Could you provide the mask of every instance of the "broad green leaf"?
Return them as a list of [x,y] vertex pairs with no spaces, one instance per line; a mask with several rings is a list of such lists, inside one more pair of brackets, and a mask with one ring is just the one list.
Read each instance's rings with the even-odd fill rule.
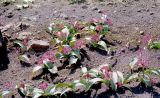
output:
[[108,51],[106,43],[103,41],[99,41],[98,44],[99,45],[103,48],[101,49]]
[[36,88],[34,88],[32,93],[35,94],[40,93],[38,94],[43,94],[45,92],[43,90]]
[[55,86],[51,89],[50,89],[49,93],[53,93],[56,92],[56,87]]
[[24,51],[27,49],[26,46],[19,41],[16,41],[13,43],[19,45],[23,52]]
[[87,68],[86,67],[82,67],[81,71],[82,73],[83,74],[87,73]]
[[56,74],[58,71],[58,70],[57,66],[53,66],[53,68],[52,69],[48,69],[52,74]]
[[143,78],[143,83],[144,81],[145,85],[151,87],[152,85],[151,81],[149,80],[151,79],[147,79]]
[[119,71],[117,71],[118,79],[119,77],[119,82],[123,83],[124,81],[123,73]]
[[112,79],[110,82],[110,83],[112,90],[116,91],[117,90],[117,86],[113,81]]
[[118,76],[116,72],[112,72],[112,77],[111,75],[113,82],[113,83],[117,83],[118,81]]
[[70,55],[78,57],[79,60],[81,60],[81,57],[80,50],[76,50],[70,53],[72,54]]
[[72,55],[69,59],[69,63],[70,65],[78,63],[77,62],[78,60],[79,59],[73,56]]
[[98,44],[94,42],[93,41],[92,46],[95,48],[97,48],[99,44]]
[[71,88],[72,86],[68,83],[59,83],[54,86],[57,88]]
[[60,53],[56,53],[56,58],[58,59],[62,59],[64,56]]
[[42,65],[38,66],[40,65],[38,65],[34,67],[32,71],[32,78],[37,76],[43,73],[43,70],[44,66]]
[[37,93],[33,95],[33,98],[38,98],[43,95],[39,93]]
[[5,96],[10,94],[12,92],[8,91],[2,91],[2,98],[5,97]]
[[19,60],[23,62],[31,64],[29,63],[31,63],[30,60],[26,54],[22,55],[20,55],[19,58]]
[[138,58],[133,58],[133,59],[129,64],[129,66],[132,70],[138,61]]
[[160,41],[155,41],[151,43],[150,46],[151,49],[160,49]]
[[139,73],[133,73],[135,74],[131,74],[125,79],[128,83],[129,82],[134,79],[137,79],[139,77]]
[[48,60],[44,60],[43,62],[45,67],[53,74],[56,74],[58,71],[57,67],[51,62]]
[[62,91],[60,96],[65,95],[65,93],[66,93],[73,90],[69,89],[71,88],[66,88],[66,89]]
[[68,28],[66,27],[61,31],[67,35],[67,38],[70,33]]
[[104,25],[103,27],[103,31],[99,33],[101,33],[101,35],[106,35],[108,33],[109,29],[108,25]]
[[51,43],[54,47],[55,45],[60,43],[61,42],[58,38],[54,38],[51,42]]
[[93,78],[95,79],[91,79],[90,82],[93,84],[100,82],[104,81],[103,80],[102,78]]

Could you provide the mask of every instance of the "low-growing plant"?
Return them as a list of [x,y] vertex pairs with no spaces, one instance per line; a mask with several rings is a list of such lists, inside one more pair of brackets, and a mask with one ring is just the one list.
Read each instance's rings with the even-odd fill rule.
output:
[[35,66],[32,71],[32,77],[35,77],[43,73],[43,70],[46,69],[50,72],[50,73],[55,74],[58,72],[57,66],[53,63],[56,61],[55,53],[54,55],[53,51],[48,51],[44,53],[38,61],[38,65]]
[[[131,73],[126,77],[125,82],[130,82],[134,80],[135,80],[141,83],[141,84],[145,84],[146,88],[148,85],[149,87],[153,85],[154,84],[152,79],[153,75],[154,77],[157,76],[159,77],[160,75],[160,69],[158,68],[150,68],[148,65],[148,59],[146,59],[147,57],[144,58],[141,56],[145,54],[139,54],[142,55],[138,58],[135,58],[131,61],[133,62],[130,62],[129,66],[131,70]],[[147,50],[146,49],[145,47],[143,51]]]
[[0,98],[6,98],[4,97],[8,96],[12,97],[13,93],[11,90],[6,90],[1,92],[0,93]]
[[70,4],[79,3],[83,3],[87,0],[68,0]]
[[[82,77],[86,79],[79,80],[79,83],[82,85],[84,85],[84,87],[89,87],[86,89],[86,88],[84,89],[88,90],[92,87],[92,85],[99,83],[102,83],[109,87],[110,88],[115,91],[117,90],[117,88],[125,86],[123,85],[124,83],[124,77],[122,72],[118,71],[112,71],[110,67],[109,68],[108,64],[104,64],[106,65],[102,65],[97,69],[92,69],[88,71],[87,70],[84,66],[84,68],[82,68]],[[85,81],[89,83],[87,83],[83,82]]]
[[76,21],[74,24],[70,24],[64,23],[60,21],[56,21],[50,25],[49,30],[50,34],[54,35],[53,36],[52,45],[57,48],[58,48],[58,52],[56,55],[57,58],[63,61],[68,61],[69,63],[69,65],[76,64],[78,60],[81,60],[81,53],[82,55],[81,49],[85,48],[86,46],[86,45],[90,47],[97,48],[104,50],[108,52],[109,50],[105,41],[102,40],[102,39],[109,31],[109,20],[107,16],[105,15],[99,19],[93,19],[92,21],[88,22],[84,22]]
[[1,0],[0,3],[0,4],[7,5],[16,1],[17,0]]
[[154,49],[160,49],[160,41],[154,41],[149,44],[149,48]]

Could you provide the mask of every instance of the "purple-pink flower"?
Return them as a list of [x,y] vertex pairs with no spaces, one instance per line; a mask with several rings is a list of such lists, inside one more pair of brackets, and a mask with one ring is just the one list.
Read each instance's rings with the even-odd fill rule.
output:
[[70,46],[64,46],[62,49],[62,53],[65,54],[70,54],[70,53],[72,50]]
[[74,26],[75,28],[80,30],[84,28],[84,25],[81,23],[77,21],[74,23]]
[[43,61],[47,59],[51,62],[55,62],[56,59],[55,54],[53,51],[49,51],[45,52],[40,58],[39,57],[38,64],[43,64]]
[[64,28],[64,24],[56,24],[56,27],[60,29],[63,29]]
[[109,68],[108,66],[103,66],[99,69],[103,72],[104,76],[104,78],[108,79],[107,80],[111,79],[111,76],[112,72]]
[[47,89],[48,85],[48,83],[44,82],[40,83],[40,85],[39,83],[38,88],[43,90]]
[[90,23],[94,24],[98,23],[98,19],[94,18],[90,20]]
[[8,82],[3,85],[5,89],[10,89],[12,87],[12,83]]
[[60,38],[66,38],[67,36],[67,34],[62,32],[56,32],[56,34],[55,35]]
[[91,40],[94,42],[98,42],[100,39],[100,35],[97,33],[91,37]]
[[143,43],[144,45],[148,45],[152,38],[152,35],[150,34],[148,34],[144,36],[143,39]]
[[85,43],[84,40],[80,39],[81,40],[77,40],[74,45],[73,48],[74,49],[81,49],[85,47]]
[[149,64],[149,56],[148,51],[145,47],[144,49],[140,50],[139,55],[139,59],[138,64],[139,66],[144,68],[148,66]]
[[97,31],[100,32],[103,30],[103,26],[101,25],[97,25],[96,28]]

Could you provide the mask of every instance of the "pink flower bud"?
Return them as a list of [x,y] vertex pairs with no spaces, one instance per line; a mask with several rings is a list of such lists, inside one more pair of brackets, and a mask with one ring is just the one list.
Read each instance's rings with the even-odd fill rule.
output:
[[56,59],[55,54],[53,51],[49,51],[45,52],[40,58],[39,57],[38,64],[43,64],[43,61],[47,59],[51,62],[55,62]]
[[64,46],[62,50],[62,53],[65,54],[70,54],[70,53],[72,50],[70,46]]
[[79,40],[77,40],[74,45],[73,49],[81,49],[85,47],[85,42],[81,39]]
[[94,42],[98,42],[100,39],[100,35],[97,33],[91,37],[91,40]]
[[48,83],[44,82],[42,84],[41,82],[38,86],[38,88],[43,90],[47,89],[48,85]]
[[102,25],[98,25],[97,27],[96,25],[96,29],[99,33],[100,32],[103,30],[103,26]]

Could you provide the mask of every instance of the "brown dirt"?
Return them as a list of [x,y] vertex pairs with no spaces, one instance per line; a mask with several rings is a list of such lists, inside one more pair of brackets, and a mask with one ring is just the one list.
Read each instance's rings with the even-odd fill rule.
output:
[[[113,34],[112,40],[116,45],[117,48],[116,55],[112,57],[108,55],[106,55],[102,52],[96,51],[91,51],[86,49],[87,53],[90,57],[90,61],[86,59],[82,62],[83,66],[91,67],[96,67],[101,64],[107,63],[115,65],[113,69],[119,70],[125,73],[128,71],[127,65],[133,57],[138,55],[139,51],[133,52],[134,51],[129,51],[126,47],[127,42],[132,41],[138,42],[144,36],[140,34],[140,31],[144,31],[146,34],[150,33],[157,37],[160,36],[159,29],[160,31],[160,4],[155,0],[129,0],[123,3],[115,3],[110,0],[106,0],[106,2],[97,3],[92,3],[86,4],[88,3],[70,5],[68,2],[61,0],[35,0],[35,3],[28,8],[20,10],[16,10],[15,5],[18,3],[11,4],[7,6],[0,6],[0,25],[4,26],[11,23],[16,25],[20,22],[25,24],[29,24],[29,27],[20,29],[16,29],[12,28],[5,32],[13,37],[13,39],[21,32],[32,32],[33,36],[30,38],[42,39],[46,39],[51,40],[50,36],[45,30],[50,23],[55,19],[59,19],[63,20],[67,22],[72,22],[76,20],[84,20],[82,21],[88,20],[94,17],[99,17],[102,15],[97,10],[93,10],[94,7],[107,13],[109,17],[113,20],[113,26],[111,26],[111,30]],[[30,54],[33,62],[32,66],[22,66],[18,59],[18,54],[12,46],[8,55],[10,62],[7,69],[0,72],[0,88],[3,89],[2,85],[8,82],[12,82],[14,85],[18,83],[25,83],[37,85],[42,78],[50,82],[56,83],[60,81],[63,82],[63,81],[68,82],[79,78],[80,68],[75,69],[77,70],[71,71],[68,69],[63,69],[59,71],[58,76],[52,77],[48,74],[37,79],[31,80],[30,75],[31,71],[34,66],[34,62],[40,53],[31,52],[27,53]],[[132,92],[128,91],[124,93],[118,92],[117,93],[113,92],[107,92],[103,93],[99,90],[95,98],[109,98],[107,97],[114,98],[139,98],[143,97],[148,98],[160,98],[160,91],[159,87],[154,87],[153,89],[149,88],[147,89],[141,88],[135,84],[130,84],[133,85]],[[155,66],[159,66],[160,62],[159,57],[160,59],[160,51],[151,50],[148,54],[150,61],[150,65]],[[87,98],[92,97],[96,93],[93,91],[91,95],[79,94],[72,97],[74,98]],[[62,14],[68,15],[68,19],[63,19]],[[16,98],[20,97],[18,94]]]

